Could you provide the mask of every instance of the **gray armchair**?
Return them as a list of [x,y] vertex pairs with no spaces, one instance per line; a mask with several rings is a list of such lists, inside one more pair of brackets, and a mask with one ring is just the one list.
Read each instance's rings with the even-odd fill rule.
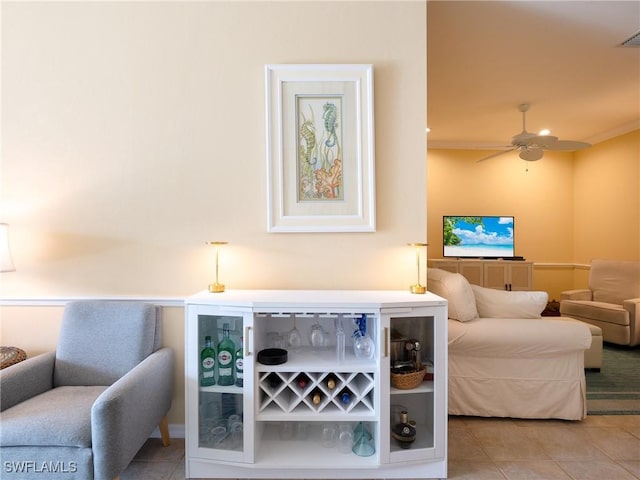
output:
[[109,480],[119,477],[155,428],[159,426],[164,446],[170,444],[166,415],[171,405],[174,361],[172,349],[161,347],[161,321],[157,307],[145,303],[127,302],[85,301],[69,303],[65,308],[57,350],[34,357],[0,371],[0,477],[4,479],[54,479]]
[[640,345],[640,261],[592,260],[588,282],[589,288],[566,291],[561,293],[560,311],[562,315],[574,318],[597,326],[601,328],[604,341],[622,345],[631,346]]

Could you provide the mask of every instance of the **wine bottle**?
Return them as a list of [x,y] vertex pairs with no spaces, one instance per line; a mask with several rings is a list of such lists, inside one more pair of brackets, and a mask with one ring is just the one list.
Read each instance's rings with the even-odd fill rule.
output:
[[317,390],[314,390],[311,396],[311,399],[314,405],[318,405],[320,404],[322,400],[322,396],[320,391],[316,389]]
[[409,422],[408,417],[408,412],[403,410],[400,414],[401,418],[399,423],[394,426],[392,430],[392,436],[398,443],[401,448],[406,449],[410,448],[411,444],[415,441],[416,435],[416,429],[414,425]]
[[327,378],[326,385],[329,390],[332,390],[336,388],[337,382],[335,376],[331,375],[328,375]]
[[296,379],[296,381],[297,385],[303,390],[308,386],[309,380],[305,374],[301,373],[301,375],[300,373]]
[[345,406],[349,405],[351,401],[352,396],[350,391],[349,390],[345,388],[339,395],[340,402]]
[[225,323],[223,326],[223,338],[218,344],[218,385],[225,386],[234,385],[235,381],[234,374],[234,365],[235,343],[230,339],[229,332],[229,324]]
[[266,377],[266,380],[271,389],[277,389],[282,382],[281,378],[275,373],[273,372]]
[[211,337],[209,336],[205,336],[205,345],[201,352],[200,358],[201,362],[200,369],[200,386],[208,386],[215,385],[215,351],[212,346]]
[[243,337],[240,337],[240,347],[236,350],[235,355],[236,378],[235,385],[239,387],[243,387]]

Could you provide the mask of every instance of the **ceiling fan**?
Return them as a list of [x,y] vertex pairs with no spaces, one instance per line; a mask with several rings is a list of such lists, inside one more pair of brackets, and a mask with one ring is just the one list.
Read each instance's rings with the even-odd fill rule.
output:
[[522,113],[522,132],[512,137],[511,141],[511,145],[504,146],[505,150],[493,154],[477,160],[479,162],[487,160],[512,151],[519,150],[519,157],[524,160],[529,161],[535,161],[541,159],[545,151],[572,151],[592,146],[588,143],[576,141],[560,140],[556,136],[546,135],[537,135],[526,131],[526,113],[529,109],[530,105],[525,103],[518,106],[518,110]]

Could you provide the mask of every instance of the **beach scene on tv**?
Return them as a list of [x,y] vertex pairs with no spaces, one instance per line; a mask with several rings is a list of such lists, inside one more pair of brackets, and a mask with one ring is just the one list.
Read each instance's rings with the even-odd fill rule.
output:
[[505,258],[514,256],[514,217],[481,216],[471,217],[444,216],[443,221],[443,235],[444,257],[452,257]]

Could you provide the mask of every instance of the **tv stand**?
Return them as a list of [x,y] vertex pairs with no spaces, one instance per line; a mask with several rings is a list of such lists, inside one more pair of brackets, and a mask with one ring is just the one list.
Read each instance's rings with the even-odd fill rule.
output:
[[463,275],[470,283],[489,288],[504,290],[533,290],[533,262],[526,261],[523,257],[506,257],[508,258],[496,259],[481,258],[475,259],[428,259],[428,266],[432,268],[438,268]]
[[481,257],[456,257],[456,261],[472,260],[470,261],[477,260],[494,260],[515,261],[523,261],[527,260],[521,256],[503,257],[483,256]]

